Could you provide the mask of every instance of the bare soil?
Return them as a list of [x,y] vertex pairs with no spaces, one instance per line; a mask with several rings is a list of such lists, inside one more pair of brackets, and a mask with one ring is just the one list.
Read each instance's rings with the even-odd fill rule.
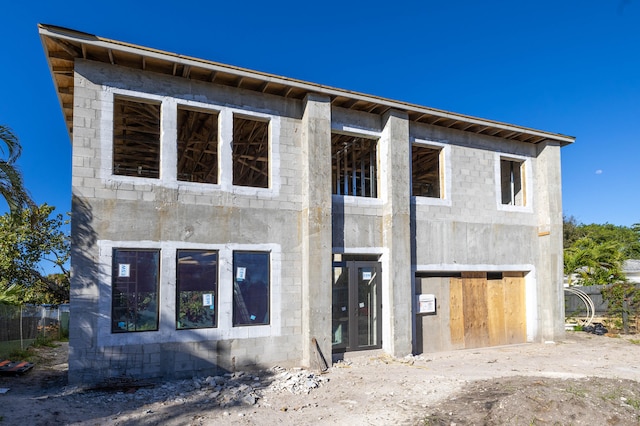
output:
[[640,336],[598,336],[581,332],[569,332],[563,341],[445,352],[404,358],[394,358],[379,354],[361,354],[333,364],[326,373],[315,372],[318,386],[296,395],[278,384],[282,370],[272,370],[243,376],[254,384],[256,398],[242,399],[225,398],[212,388],[203,385],[203,379],[150,384],[139,382],[95,390],[78,389],[67,385],[67,343],[61,343],[57,348],[38,348],[36,367],[24,376],[0,377],[0,388],[10,388],[0,396],[0,425],[203,425],[226,424],[249,425],[307,425],[328,424],[369,425],[636,425],[640,423]]

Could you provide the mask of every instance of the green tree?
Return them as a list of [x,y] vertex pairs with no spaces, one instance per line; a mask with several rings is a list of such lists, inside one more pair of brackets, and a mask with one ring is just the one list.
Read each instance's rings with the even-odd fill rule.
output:
[[584,236],[584,234],[580,228],[581,226],[577,220],[574,216],[563,216],[563,246],[565,249],[569,247],[576,241],[580,238]]
[[[21,292],[20,303],[60,303],[67,302],[69,297],[69,272],[67,268],[70,253],[69,246],[69,239],[62,229],[67,222],[61,214],[54,214],[54,207],[44,204],[40,206],[22,210],[17,216],[6,214],[0,217],[0,282],[0,293],[5,292],[12,288],[19,288]],[[45,275],[42,264],[50,263],[58,273]]]
[[21,146],[17,138],[8,126],[0,125],[0,195],[7,203],[11,212],[16,215],[22,208],[30,207],[34,205],[24,186],[22,176],[15,162],[21,154]]
[[640,226],[636,225],[632,227],[618,226],[610,224],[581,224],[573,217],[564,217],[564,272],[568,277],[570,284],[574,284],[574,277],[579,285],[595,285],[625,282],[626,278],[622,270],[622,265],[625,260],[632,258],[640,258]]

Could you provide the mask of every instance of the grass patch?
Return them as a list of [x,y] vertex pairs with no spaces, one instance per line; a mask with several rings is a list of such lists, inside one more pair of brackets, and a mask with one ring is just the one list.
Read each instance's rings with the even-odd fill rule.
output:
[[44,335],[38,335],[37,337],[31,346],[34,347],[55,347],[60,346],[55,343],[53,339]]
[[566,391],[569,393],[579,397],[584,397],[588,394],[587,393],[584,389],[572,386],[571,386],[566,389]]
[[1,359],[9,359],[15,361],[22,361],[35,362],[38,358],[37,352],[33,349],[42,347],[54,348],[60,346],[50,337],[43,335],[38,335],[36,339],[28,342],[26,348],[21,348],[18,342],[14,342],[14,344],[4,349]]
[[8,356],[11,360],[18,361],[27,361],[31,362],[35,356],[36,355],[31,352],[28,347],[27,349],[15,349],[10,352]]

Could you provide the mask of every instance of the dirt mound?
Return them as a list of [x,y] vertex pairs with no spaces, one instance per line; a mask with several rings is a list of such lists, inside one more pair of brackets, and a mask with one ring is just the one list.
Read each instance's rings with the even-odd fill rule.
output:
[[432,409],[430,414],[416,421],[416,424],[435,426],[466,425],[553,425],[561,424],[584,425],[618,425],[637,424],[640,419],[640,383],[629,380],[596,378],[574,379],[561,379],[526,377],[510,377],[506,378],[478,381],[466,386],[459,394],[438,404]]

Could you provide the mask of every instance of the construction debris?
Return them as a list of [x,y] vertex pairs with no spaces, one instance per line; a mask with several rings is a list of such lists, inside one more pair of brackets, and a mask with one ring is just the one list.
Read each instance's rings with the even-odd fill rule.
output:
[[[254,374],[247,372],[240,371],[217,376],[199,377],[188,380],[168,382],[152,387],[136,386],[133,382],[125,380],[113,381],[119,385],[109,389],[108,385],[89,389],[93,391],[105,392],[104,398],[110,403],[126,401],[132,399],[153,402],[171,401],[175,403],[196,403],[217,406],[221,408],[244,405],[250,406],[259,405],[261,400],[270,394],[289,392],[293,394],[306,394],[328,382],[330,378],[299,368],[289,369],[276,366],[268,370]],[[129,386],[121,386],[124,381]]]

